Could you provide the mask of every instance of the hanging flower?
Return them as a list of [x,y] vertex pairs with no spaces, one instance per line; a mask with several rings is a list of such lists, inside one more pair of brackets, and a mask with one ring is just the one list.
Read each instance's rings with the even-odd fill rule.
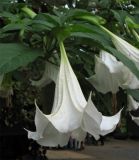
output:
[[96,63],[95,68],[95,72],[96,74],[89,78],[88,79],[88,80],[96,89],[97,90],[102,93],[112,92],[114,95],[119,90],[119,86],[120,87],[124,89],[130,88],[131,89],[135,89],[139,88],[139,81],[136,77],[122,62],[118,61],[117,60],[114,56],[105,51],[101,51],[99,57],[96,56],[95,59]]
[[[105,128],[105,126],[101,128],[101,124],[106,123],[101,121],[105,120],[100,112],[99,113],[91,100],[91,93],[88,102],[86,100],[83,94],[78,81],[72,69],[66,54],[65,49],[62,42],[61,44],[60,42],[61,60],[60,67],[56,82],[55,96],[51,114],[47,115],[43,114],[39,109],[36,103],[35,102],[36,108],[35,122],[36,128],[36,132],[34,132],[28,131],[28,137],[33,139],[35,140],[40,144],[44,146],[56,146],[58,145],[63,146],[67,144],[70,137],[71,136],[76,137],[76,139],[80,140],[80,141],[85,138],[86,132],[88,132],[93,135],[97,140]],[[116,123],[115,124],[110,126],[111,122],[108,124],[113,131],[113,127],[115,128]],[[116,121],[118,123],[120,119],[120,116],[118,116],[118,120]]]
[[114,34],[110,31],[104,27],[102,25],[101,28],[105,31],[111,36],[113,44],[115,45],[116,49],[126,56],[128,58],[132,60],[135,64],[138,70],[139,68],[139,49],[135,47],[126,41]]
[[129,59],[133,60],[133,61],[138,69],[139,69],[139,49],[138,49],[121,38],[113,34],[112,39],[113,42],[117,50],[119,51],[129,58]]

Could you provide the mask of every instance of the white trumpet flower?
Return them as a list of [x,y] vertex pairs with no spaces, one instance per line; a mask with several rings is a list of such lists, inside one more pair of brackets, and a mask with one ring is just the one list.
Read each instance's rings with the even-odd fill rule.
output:
[[[98,111],[91,100],[91,93],[88,102],[86,101],[81,89],[78,81],[71,67],[69,62],[62,42],[61,44],[60,42],[61,60],[60,67],[56,82],[55,96],[52,110],[51,114],[47,115],[43,114],[39,109],[36,103],[35,102],[36,108],[35,123],[36,127],[36,131],[34,132],[28,131],[28,137],[33,139],[35,140],[40,144],[44,146],[56,146],[58,145],[63,146],[67,144],[70,136],[75,138],[80,141],[81,141],[85,138],[86,132],[88,132],[93,135],[97,140],[104,131],[105,129],[108,133],[112,131],[115,127],[116,123],[118,123],[120,119],[120,116],[115,116],[118,118],[116,122],[113,118],[108,120],[112,122],[108,123],[102,121],[107,121],[107,118],[104,118],[100,112],[98,112]],[[106,126],[106,130],[105,128],[105,124]],[[102,125],[103,127],[100,126]]]
[[113,44],[115,45],[116,49],[126,56],[128,58],[132,60],[135,64],[138,70],[139,68],[139,49],[135,47],[126,41],[119,37],[113,33],[109,31],[109,30],[102,26],[100,27],[104,30],[111,36]]
[[101,51],[100,53],[100,57],[96,57],[95,73],[97,73],[94,75],[87,79],[96,89],[97,90],[102,93],[112,92],[114,95],[119,90],[119,86],[120,87],[124,89],[130,88],[128,89],[135,89],[139,88],[139,81],[136,77],[122,62],[118,61],[117,60],[114,56],[105,51]]
[[139,102],[135,101],[132,96],[128,95],[128,105],[127,103],[128,109],[129,111],[133,110],[137,110],[139,107]]

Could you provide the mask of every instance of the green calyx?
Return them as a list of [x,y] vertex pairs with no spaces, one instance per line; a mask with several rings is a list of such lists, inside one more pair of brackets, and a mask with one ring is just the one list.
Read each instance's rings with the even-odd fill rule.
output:
[[64,45],[62,41],[59,42],[59,43],[61,55],[61,60],[64,62],[68,62],[68,58],[66,53]]
[[104,27],[105,26],[100,25],[99,27],[104,31],[108,33],[112,38],[114,35],[111,31]]

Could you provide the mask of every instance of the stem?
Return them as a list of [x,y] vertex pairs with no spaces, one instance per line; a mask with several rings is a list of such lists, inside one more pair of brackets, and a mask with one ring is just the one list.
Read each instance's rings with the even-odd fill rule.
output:
[[32,10],[26,6],[22,8],[22,12],[23,11],[29,16],[31,16],[29,17],[33,19],[37,14]]
[[111,36],[113,36],[111,37],[115,36],[113,33],[103,26],[99,25],[99,26],[102,30],[106,32]]

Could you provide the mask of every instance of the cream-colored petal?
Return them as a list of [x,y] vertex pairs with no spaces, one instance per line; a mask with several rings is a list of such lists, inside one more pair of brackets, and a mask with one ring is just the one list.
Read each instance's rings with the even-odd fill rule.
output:
[[47,85],[53,81],[56,83],[57,77],[59,70],[59,68],[55,65],[49,62],[46,62],[45,67],[45,69],[43,75],[41,79],[37,81],[33,81],[32,79],[31,83],[32,85],[37,87],[42,88]]
[[58,89],[58,95],[56,95],[57,97],[57,103],[55,103],[53,104],[57,106],[56,107],[54,106],[52,107],[57,108],[57,112],[53,113],[50,118],[47,116],[53,125],[61,132],[65,133],[73,131],[75,129],[79,128],[80,125],[83,112],[84,109],[87,102],[86,101],[84,96],[82,92],[78,81],[71,67],[69,62],[64,48],[62,44],[61,47],[61,62],[59,76],[57,84],[56,82],[56,86]]
[[139,107],[139,102],[135,101],[132,96],[128,95],[128,105],[127,103],[128,109],[129,111],[133,110],[137,110]]
[[59,146],[57,145],[63,146],[67,144],[70,136],[70,133],[62,134],[64,133],[59,132],[45,116],[45,114],[43,114],[37,106],[36,104],[36,113],[35,118],[36,132],[32,132],[27,130],[28,134],[28,138],[30,138],[36,140],[40,145],[47,146],[52,146],[50,147]]
[[100,57],[101,58],[97,57],[96,58],[95,72],[96,74],[88,79],[89,82],[100,92],[105,94],[105,93],[109,92],[116,93],[119,89],[119,87],[122,82],[122,70],[123,64],[120,62],[116,60],[116,58],[107,52],[105,51],[101,51],[100,53]]
[[118,112],[118,113],[113,116],[108,116],[110,117],[106,116],[102,116],[102,121],[100,126],[101,132],[100,134],[104,136],[105,135],[114,131],[116,127],[120,120],[121,113],[122,109]]
[[120,85],[121,88],[126,89],[138,89],[139,87],[139,81],[137,77],[125,66],[124,66],[122,71],[123,73],[123,77],[122,75],[123,81]]
[[133,121],[139,126],[139,117],[136,117],[130,114]]
[[106,117],[108,116],[103,116],[97,109],[91,100],[91,96],[90,95],[88,102],[87,107],[86,105],[85,111],[83,117],[82,124],[81,126],[83,130],[89,133],[93,136],[94,136],[95,139],[99,139],[100,134],[101,135],[105,135],[110,133],[114,131],[116,127],[120,120],[120,117],[122,109],[116,114],[117,115]]
[[82,120],[81,128],[85,131],[89,133],[93,136],[94,136],[95,139],[99,139],[100,131],[100,126],[102,119],[102,115],[96,108],[91,99],[91,95],[90,93],[89,99],[84,112]]

